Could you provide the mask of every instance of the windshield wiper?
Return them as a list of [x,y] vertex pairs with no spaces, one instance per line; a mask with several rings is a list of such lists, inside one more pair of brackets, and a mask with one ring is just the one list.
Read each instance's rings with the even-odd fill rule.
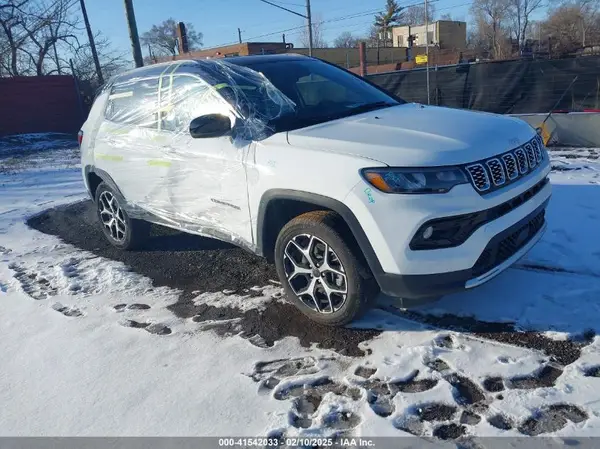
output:
[[296,129],[317,124],[339,119],[379,109],[400,105],[402,103],[395,103],[387,101],[377,101],[379,102],[366,103],[340,112],[317,116],[308,117],[286,116],[278,118],[281,130],[287,130]]
[[367,103],[352,108],[346,112],[350,115],[353,115],[370,111],[394,106],[399,105],[399,103],[394,103],[386,101],[379,101],[377,102]]
[[367,103],[350,108],[344,111],[323,116],[317,117],[322,121],[326,121],[335,120],[359,114],[364,113],[371,111],[385,108],[399,105],[399,103],[394,103],[386,101],[379,101],[377,102]]

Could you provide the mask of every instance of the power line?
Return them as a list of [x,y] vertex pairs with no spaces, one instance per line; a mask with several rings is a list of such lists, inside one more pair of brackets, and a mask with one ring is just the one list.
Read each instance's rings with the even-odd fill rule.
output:
[[293,14],[301,17],[307,19],[307,16],[292,10],[273,2],[269,0],[257,0],[264,3],[278,8]]
[[[367,16],[375,14],[382,11],[378,10],[370,10],[351,14],[313,23],[316,25],[338,22]],[[306,27],[303,25],[254,36],[244,39],[248,42],[257,39],[285,33],[288,35],[296,35],[302,33]],[[473,0],[464,3],[436,9],[436,11],[442,11],[472,4]],[[421,2],[405,5],[400,5],[404,9],[421,6]],[[237,44],[237,40],[213,46],[213,48]],[[371,20],[355,24],[356,25],[371,23]],[[429,3],[437,3],[442,0],[429,0]],[[331,29],[335,29],[340,27],[329,28]]]
[[[28,13],[28,15],[37,15],[38,17],[42,17],[46,14],[57,5],[64,2],[64,0],[56,0],[46,8],[42,13],[38,13],[34,14],[32,13]],[[67,6],[65,10],[67,10],[71,8],[76,2],[74,1],[68,6]]]
[[275,1],[272,3],[275,3],[283,5],[294,6],[299,7],[303,7],[306,6],[301,4],[288,2],[279,1]]
[[[377,10],[371,10],[352,14],[318,22],[315,24],[320,24],[333,23],[337,22],[371,15],[380,12],[378,8]],[[251,38],[247,39],[248,41],[259,37],[264,37],[281,33],[282,32],[287,32],[292,31],[290,34],[297,34],[303,31],[299,31],[293,32],[296,30],[298,30],[305,27],[296,27],[291,29],[265,34]],[[399,5],[406,9],[421,6],[422,2],[405,5]],[[462,5],[454,5],[447,8],[441,8],[437,10],[451,9],[455,7],[464,6]],[[430,0],[429,3],[436,3],[441,0]],[[471,1],[465,4],[470,4],[473,2]],[[365,21],[364,23],[370,23],[370,21]]]
[[[371,14],[367,13],[359,13],[359,14],[337,18],[318,22],[319,24],[328,23],[332,23],[350,19],[351,18],[356,18],[365,16]],[[404,6],[405,9],[421,6],[423,4],[419,2]],[[357,25],[361,25],[371,23],[371,21],[364,21],[359,23],[353,24],[351,26]],[[441,8],[438,10],[448,9],[461,6],[463,5],[454,5],[447,8]],[[335,29],[348,26],[345,24],[337,27],[327,28],[330,29]],[[300,33],[302,31],[293,31],[290,33],[292,35]],[[429,3],[436,3],[441,0],[429,0]],[[465,4],[471,4],[471,2]]]
[[[347,31],[352,31],[371,23],[371,21],[361,21],[356,23],[348,24],[344,24],[337,26],[327,28],[328,30],[332,30],[342,28],[346,29]],[[473,1],[468,1],[470,2],[453,5],[443,8],[439,8],[435,11],[441,11],[469,5],[473,3]],[[411,5],[407,5],[406,8],[420,6],[423,4],[421,3]],[[442,1],[440,0],[428,0],[428,3],[432,3]],[[348,29],[348,27],[353,27],[352,30]],[[292,32],[291,35],[298,34],[293,32]]]
[[[27,12],[17,9],[22,13],[29,16],[33,16],[38,18],[38,23],[31,29],[36,29],[39,25],[47,19],[46,14],[56,6],[60,3],[64,3],[64,0],[56,0],[48,6],[44,11],[40,13]],[[65,7],[64,11],[66,12],[76,4],[80,0],[72,0],[72,2]]]
[[[364,16],[373,14],[379,12],[379,10],[372,10],[367,12],[357,13],[324,21],[316,22],[315,25],[318,24],[327,23],[350,19]],[[302,29],[306,27],[303,25],[281,30],[280,30],[251,37],[246,39],[246,41],[279,34]],[[215,47],[219,47],[223,46],[232,45],[236,43],[236,41],[234,41],[214,46]]]
[[300,13],[280,5],[269,0],[257,0],[259,1],[303,18],[307,20],[308,40],[308,55],[312,57],[313,41],[313,28],[311,8],[310,0],[306,0],[306,15]]

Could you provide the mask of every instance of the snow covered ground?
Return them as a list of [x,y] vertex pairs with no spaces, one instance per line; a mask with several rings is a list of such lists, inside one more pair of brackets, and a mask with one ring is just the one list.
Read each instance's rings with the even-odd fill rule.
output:
[[[554,194],[548,210],[548,230],[542,241],[518,265],[477,290],[453,295],[409,313],[396,309],[393,300],[381,297],[380,306],[355,327],[373,329],[358,346],[363,356],[351,356],[315,345],[303,347],[297,337],[283,337],[267,347],[261,339],[217,331],[225,324],[240,321],[240,317],[205,320],[178,317],[167,307],[176,302],[181,292],[168,286],[154,287],[152,281],[119,262],[101,257],[29,228],[24,220],[49,208],[86,198],[73,144],[59,136],[28,136],[28,140],[0,143],[0,397],[0,436],[200,436],[327,436],[339,434],[358,436],[419,436],[466,441],[473,436],[549,435],[556,437],[600,436],[600,337],[600,263],[600,164],[595,151],[570,149],[552,152]],[[194,304],[240,309],[239,316],[285,304],[279,288],[269,283],[247,295],[197,292]]]

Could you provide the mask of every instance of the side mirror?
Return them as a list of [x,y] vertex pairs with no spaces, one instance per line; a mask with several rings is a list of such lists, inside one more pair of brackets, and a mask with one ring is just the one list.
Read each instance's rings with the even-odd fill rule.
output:
[[230,132],[232,127],[231,120],[226,116],[219,114],[208,114],[196,118],[191,121],[189,129],[190,133],[193,138],[211,138],[224,136]]

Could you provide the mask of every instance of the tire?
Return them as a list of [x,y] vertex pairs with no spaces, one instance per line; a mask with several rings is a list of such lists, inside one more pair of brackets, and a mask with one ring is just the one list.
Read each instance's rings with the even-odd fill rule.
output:
[[141,248],[144,242],[148,237],[150,229],[150,223],[141,220],[131,219],[123,208],[124,199],[107,184],[102,181],[96,190],[95,197],[95,201],[96,213],[103,233],[108,241],[114,246],[122,250],[131,250]]
[[[338,214],[327,211],[314,211],[298,216],[286,224],[280,232],[275,245],[275,263],[277,272],[288,297],[292,299],[301,312],[314,321],[328,326],[343,326],[361,317],[370,307],[376,298],[378,287],[370,272],[358,247],[342,219]],[[327,260],[322,256],[327,250]]]

